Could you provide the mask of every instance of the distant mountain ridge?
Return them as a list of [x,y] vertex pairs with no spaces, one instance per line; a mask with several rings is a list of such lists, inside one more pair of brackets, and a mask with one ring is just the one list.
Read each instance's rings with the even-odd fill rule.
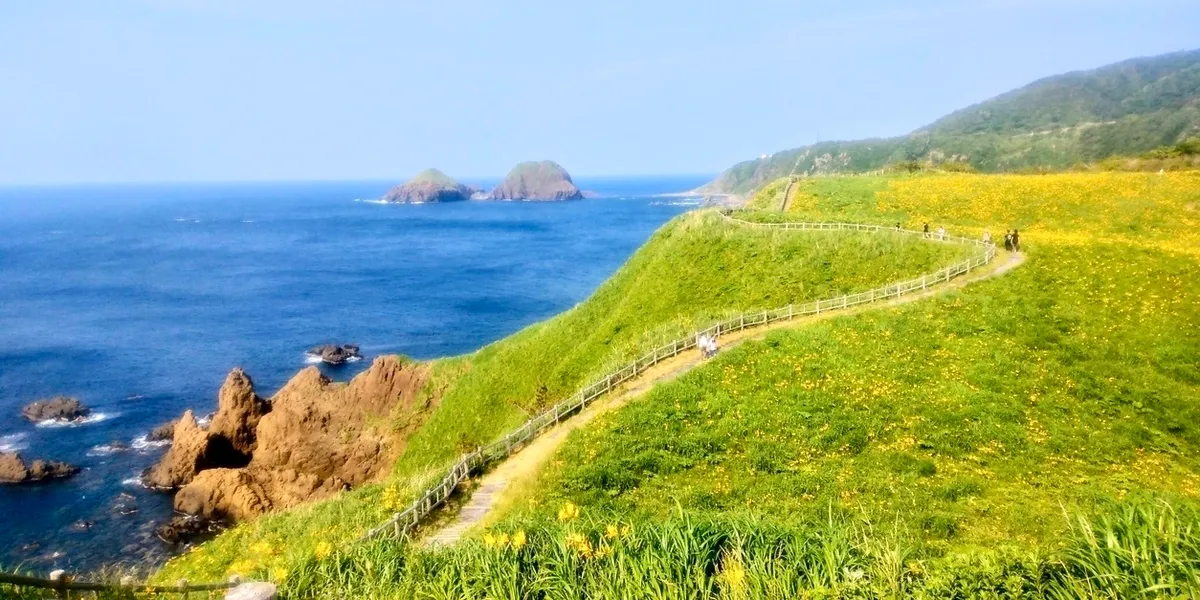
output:
[[828,141],[788,150],[735,164],[699,191],[744,194],[780,177],[821,175],[872,170],[900,161],[961,162],[985,172],[1014,170],[1040,166],[1059,168],[1121,154],[1135,154],[1178,142],[1200,133],[1200,49],[1132,59],[1094,69],[1051,76],[977,104],[958,110],[905,136],[851,141]]

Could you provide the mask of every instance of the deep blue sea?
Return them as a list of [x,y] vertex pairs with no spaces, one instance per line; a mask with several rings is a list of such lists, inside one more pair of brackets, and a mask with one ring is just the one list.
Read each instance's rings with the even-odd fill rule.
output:
[[[360,343],[367,360],[325,370],[333,379],[346,380],[380,354],[399,353],[423,359],[469,352],[582,301],[641,245],[656,228],[695,203],[656,195],[690,189],[704,182],[704,176],[581,180],[580,186],[605,197],[562,203],[478,202],[425,205],[385,205],[364,201],[382,196],[391,182],[94,186],[0,188],[0,450],[19,450],[24,457],[62,460],[84,468],[75,478],[47,484],[0,487],[0,564],[47,572],[53,568],[88,569],[115,562],[154,563],[166,552],[152,530],[171,516],[170,496],[141,489],[136,479],[165,449],[133,444],[151,428],[193,407],[202,415],[214,410],[218,388],[231,367],[245,367],[262,395],[269,395],[305,364],[304,349],[321,342]],[[23,404],[58,394],[77,396],[96,413],[89,423],[61,427],[36,426],[19,416]],[[121,493],[133,495],[138,512],[122,516],[112,507]],[[139,447],[107,454],[104,446],[115,440]]]

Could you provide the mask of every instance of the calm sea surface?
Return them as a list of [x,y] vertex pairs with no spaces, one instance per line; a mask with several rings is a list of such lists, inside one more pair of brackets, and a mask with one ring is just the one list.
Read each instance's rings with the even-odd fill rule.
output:
[[[262,395],[269,395],[305,364],[305,348],[327,341],[360,343],[368,360],[325,371],[334,379],[347,379],[381,353],[400,353],[423,359],[469,352],[582,301],[660,226],[692,203],[653,195],[694,188],[704,177],[579,180],[580,186],[606,197],[560,204],[480,202],[408,206],[365,202],[383,195],[388,182],[0,188],[0,450],[19,450],[24,457],[62,460],[84,468],[74,479],[41,485],[0,486],[0,565],[23,565],[43,573],[53,568],[87,569],[113,562],[161,561],[165,549],[152,530],[171,516],[170,496],[140,489],[135,478],[165,450],[140,443],[147,430],[194,407],[200,415],[215,409],[216,392],[231,367],[245,367]],[[90,422],[64,427],[37,426],[19,417],[24,403],[58,394],[76,396],[96,412]],[[131,495],[138,511],[126,516],[113,509],[121,494]],[[134,447],[114,453],[106,447],[115,440]]]

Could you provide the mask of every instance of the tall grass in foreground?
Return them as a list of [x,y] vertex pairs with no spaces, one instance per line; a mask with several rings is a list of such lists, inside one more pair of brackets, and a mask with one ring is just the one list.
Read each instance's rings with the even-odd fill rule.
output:
[[1077,598],[1200,597],[1200,520],[1195,510],[1145,502],[1112,506],[1094,517],[1071,516],[1072,526],[1060,549],[1048,552],[1008,547],[982,553],[937,554],[904,531],[848,519],[832,511],[816,523],[780,525],[757,519],[698,519],[684,515],[662,522],[608,522],[586,519],[508,523],[477,539],[446,550],[417,549],[385,539],[304,563],[283,582],[287,598],[646,598],[650,599],[829,598]]

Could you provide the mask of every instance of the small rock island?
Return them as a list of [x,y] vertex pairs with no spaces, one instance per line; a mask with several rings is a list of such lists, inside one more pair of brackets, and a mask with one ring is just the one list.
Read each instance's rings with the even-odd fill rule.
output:
[[468,200],[490,200],[555,201],[580,199],[587,196],[573,182],[568,172],[560,165],[551,160],[522,162],[516,165],[499,185],[489,192],[482,192],[479,188],[461,184],[437,169],[427,169],[404,183],[391,189],[381,200],[386,203],[416,204],[448,202]]
[[508,174],[502,183],[492,190],[488,197],[497,200],[534,200],[547,201],[574,200],[583,198],[583,194],[563,167],[552,161],[546,160],[538,162],[523,162],[515,166]]
[[428,169],[418,174],[404,183],[391,189],[383,198],[383,202],[416,204],[461,201],[469,200],[474,190],[456,181],[437,169]]

